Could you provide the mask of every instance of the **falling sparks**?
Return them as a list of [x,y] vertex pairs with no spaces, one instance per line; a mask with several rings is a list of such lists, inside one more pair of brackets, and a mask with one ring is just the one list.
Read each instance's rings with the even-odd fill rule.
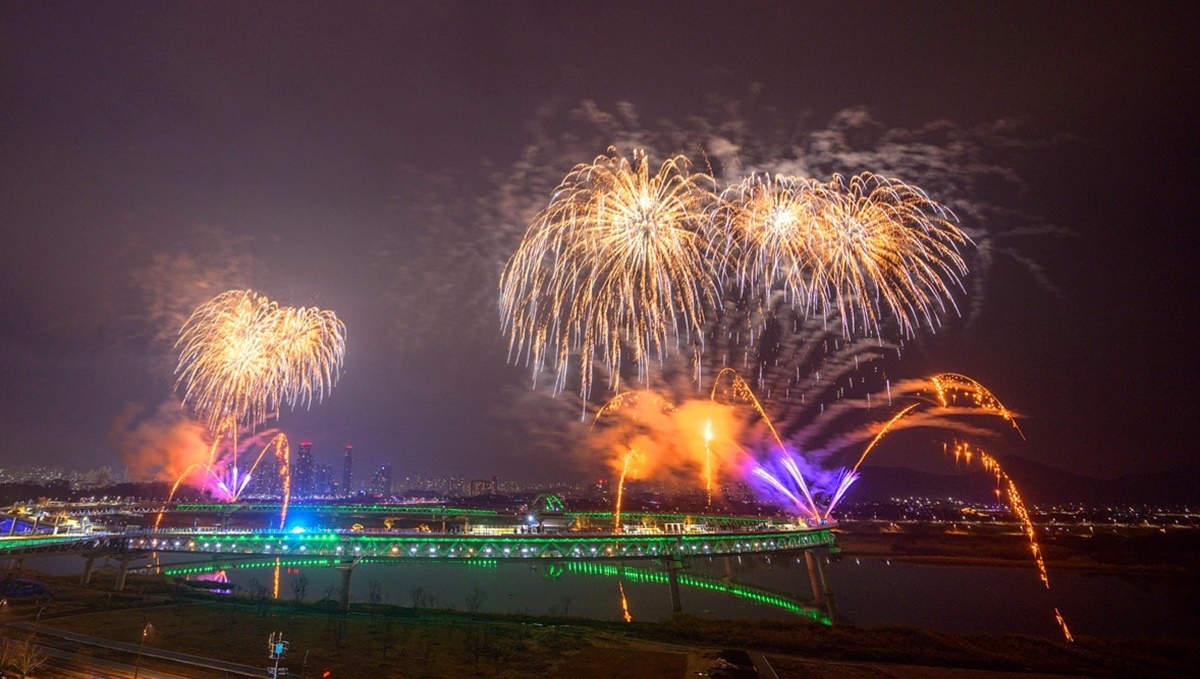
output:
[[[1049,581],[1041,549],[1036,537],[1034,526],[1024,503],[1013,481],[1003,470],[995,458],[983,451],[979,451],[979,461],[983,468],[994,475],[999,490],[1005,496],[1010,507],[1021,524],[1024,532],[1029,541],[1031,551],[1038,569],[1040,579],[1048,590]],[[971,458],[971,450],[967,444],[961,443],[955,448],[964,448],[963,457],[969,462]]]
[[[1022,526],[1023,531],[1029,542],[1030,550],[1037,568],[1040,580],[1046,589],[1050,589],[1049,578],[1040,544],[1037,539],[1035,528],[1027,508],[1014,482],[1003,470],[998,461],[986,452],[976,450],[981,467],[994,475],[998,492],[1006,499],[1007,503]],[[1073,643],[1074,639],[1059,609],[1055,607],[1053,612],[1066,641]],[[958,443],[955,447],[956,460],[962,450],[961,457],[969,461],[972,457],[970,446],[964,443]]]

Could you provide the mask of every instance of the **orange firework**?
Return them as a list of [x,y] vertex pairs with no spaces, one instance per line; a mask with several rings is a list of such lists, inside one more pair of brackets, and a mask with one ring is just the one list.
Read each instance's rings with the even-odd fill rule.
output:
[[[976,450],[978,458],[983,468],[994,475],[998,492],[1005,497],[1010,508],[1022,526],[1023,532],[1028,539],[1031,552],[1041,581],[1046,589],[1051,589],[1044,558],[1030,514],[1014,482],[1001,467],[996,459],[982,450]],[[1053,613],[1066,641],[1073,643],[1074,639],[1061,612],[1056,606]],[[954,447],[955,460],[964,459],[969,463],[973,456],[970,446],[960,442]]]
[[617,533],[622,531],[621,518],[623,495],[626,478],[630,470],[631,462],[640,455],[636,449],[630,448],[625,456],[622,469],[617,486],[617,492],[614,509],[614,529]]

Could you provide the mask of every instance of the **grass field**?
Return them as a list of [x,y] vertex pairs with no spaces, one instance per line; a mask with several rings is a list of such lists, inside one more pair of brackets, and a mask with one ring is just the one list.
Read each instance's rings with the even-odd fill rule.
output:
[[679,616],[662,623],[627,624],[562,618],[479,614],[388,606],[356,605],[350,615],[338,611],[333,601],[299,604],[199,593],[156,576],[130,578],[130,594],[106,592],[103,578],[85,590],[64,579],[43,578],[49,585],[43,598],[11,601],[0,615],[106,639],[136,644],[148,622],[147,646],[266,668],[268,635],[281,631],[292,646],[284,664],[297,676],[319,677],[327,669],[335,679],[438,679],[484,677],[570,679],[695,677],[706,672],[722,647],[763,651],[782,678],[856,679],[860,677],[995,677],[1045,675],[1169,679],[1192,676],[1200,660],[1200,644],[1193,640],[1082,639],[1075,645],[1017,636],[952,635],[899,627],[860,629],[844,625],[829,627],[801,621],[718,621]]

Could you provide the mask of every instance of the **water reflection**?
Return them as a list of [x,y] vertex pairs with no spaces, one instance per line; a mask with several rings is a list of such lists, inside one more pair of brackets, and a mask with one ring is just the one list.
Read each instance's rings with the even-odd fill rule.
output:
[[[616,621],[658,621],[671,616],[671,598],[662,568],[649,561],[604,564],[606,572],[590,572],[597,564],[552,561],[537,564],[474,560],[467,562],[419,563],[362,563],[355,572],[351,595],[354,602],[367,602],[375,595],[384,603],[408,607],[434,607],[470,610],[472,594],[482,593],[478,610],[497,613],[556,614]],[[828,575],[838,600],[838,623],[871,626],[901,624],[945,631],[1025,634],[1056,639],[1060,634],[1052,619],[1048,619],[1046,593],[1033,569],[933,566],[848,557],[830,562]],[[1195,636],[1200,627],[1197,586],[1184,576],[1098,573],[1060,570],[1055,595],[1082,635]],[[735,619],[800,619],[789,607],[729,592],[729,583],[786,600],[803,609],[817,609],[802,553],[771,557],[689,559],[680,577],[683,612],[704,617]],[[196,561],[194,555],[163,555],[164,572],[196,581],[223,570],[230,585],[248,592],[252,581],[274,585],[276,558]],[[287,559],[280,559],[279,597],[311,601],[338,598],[341,581],[333,560],[321,558]],[[45,556],[26,560],[27,568],[78,577],[84,562],[77,556]]]

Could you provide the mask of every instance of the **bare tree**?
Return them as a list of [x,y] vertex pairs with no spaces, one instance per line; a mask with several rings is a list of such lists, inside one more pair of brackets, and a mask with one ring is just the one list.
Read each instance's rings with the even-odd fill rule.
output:
[[394,634],[394,620],[390,616],[385,618],[382,624],[381,645],[382,643],[382,658],[386,659],[393,644]]
[[488,649],[488,655],[492,661],[494,673],[499,674],[505,659],[511,656],[519,649],[516,641],[505,634],[500,630],[496,630],[495,635]]
[[292,588],[296,604],[303,603],[309,583],[309,580],[305,574],[301,573],[292,579]]
[[248,585],[248,590],[261,618],[266,618],[270,603],[270,590],[255,579],[251,579]]
[[333,634],[335,648],[342,649],[345,645],[347,630],[347,621],[345,615],[338,615],[335,620],[332,630]]
[[14,642],[5,635],[0,641],[0,673],[9,666],[9,663],[13,648]]
[[477,613],[479,610],[482,604],[486,599],[486,593],[478,587],[474,587],[472,593],[467,596],[465,602],[466,609],[471,613]]
[[372,629],[378,629],[380,617],[380,611],[379,604],[383,601],[382,586],[379,580],[371,578],[368,582],[368,602],[370,606],[371,624]]
[[467,656],[471,659],[473,667],[477,668],[481,659],[487,655],[489,651],[489,643],[487,627],[479,625],[475,623],[471,623],[465,628],[463,637],[464,647]]
[[48,661],[49,655],[33,641],[32,635],[26,639],[12,643],[9,653],[9,661],[13,667],[19,674],[20,679],[25,679],[29,674]]
[[406,623],[402,623],[398,633],[401,649],[406,650],[408,641],[411,637],[414,631],[412,626]]

